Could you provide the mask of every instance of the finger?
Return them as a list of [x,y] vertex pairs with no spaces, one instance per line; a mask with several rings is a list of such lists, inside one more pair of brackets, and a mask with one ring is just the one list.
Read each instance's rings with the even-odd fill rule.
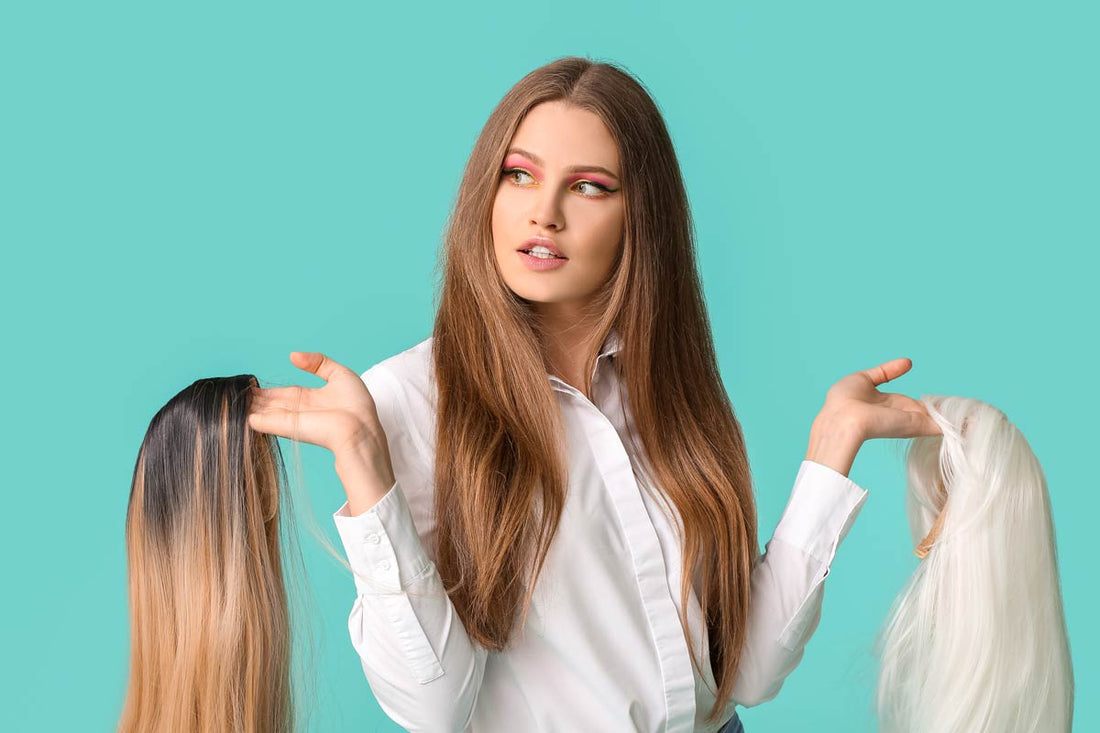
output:
[[254,390],[250,400],[249,413],[253,414],[275,409],[283,409],[295,412],[312,409],[310,395],[319,391],[296,386],[276,388],[260,391]]
[[297,441],[297,412],[280,408],[273,408],[262,411],[249,414],[247,418],[248,426],[254,431],[271,434]]
[[869,423],[869,436],[876,438],[910,439],[922,436],[934,436],[943,434],[941,428],[929,415],[915,411],[904,411],[887,408],[878,408],[873,412],[873,416]]
[[290,360],[297,367],[315,374],[327,382],[339,371],[347,368],[320,352],[295,352],[290,353]]
[[924,403],[920,401],[903,394],[895,393],[886,392],[882,393],[884,399],[884,404],[889,407],[909,411],[913,411],[927,414],[927,408]]
[[252,403],[253,412],[276,407],[282,408],[301,407],[299,406],[310,407],[310,394],[316,390],[295,385],[283,387],[270,388],[259,390],[253,390]]
[[912,367],[912,360],[903,357],[891,360],[869,369],[863,370],[862,373],[871,379],[872,383],[877,386],[900,376],[906,372]]
[[914,435],[931,436],[942,434],[942,430],[938,423],[925,413],[913,412],[909,412],[911,428]]

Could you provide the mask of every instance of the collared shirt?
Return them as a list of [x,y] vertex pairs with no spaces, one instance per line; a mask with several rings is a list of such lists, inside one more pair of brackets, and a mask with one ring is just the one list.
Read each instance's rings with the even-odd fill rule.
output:
[[[333,516],[355,578],[357,593],[348,619],[351,639],[375,698],[388,717],[410,731],[468,731],[475,733],[622,731],[681,733],[719,730],[702,722],[715,699],[706,628],[699,602],[698,576],[687,607],[693,646],[706,676],[701,678],[691,663],[680,610],[681,556],[676,517],[669,517],[639,462],[630,439],[631,409],[611,361],[622,343],[612,329],[596,360],[591,399],[555,375],[548,375],[564,419],[569,455],[568,493],[560,524],[537,582],[528,619],[504,651],[490,652],[469,638],[443,586],[434,562],[433,478],[436,404],[430,338],[371,367],[362,377],[375,402],[387,438],[396,480],[386,495],[368,510],[351,517],[346,502]],[[754,563],[746,643],[731,700],[721,720],[734,717],[736,705],[753,706],[773,698],[802,657],[804,647],[820,620],[824,582],[836,551],[866,499],[867,492],[845,476],[821,464],[804,459],[797,472],[789,500],[772,537]]]

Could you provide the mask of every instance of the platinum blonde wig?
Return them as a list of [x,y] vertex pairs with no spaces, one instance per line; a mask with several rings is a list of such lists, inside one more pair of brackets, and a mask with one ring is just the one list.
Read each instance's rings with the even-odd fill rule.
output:
[[1054,531],[1045,476],[1026,439],[999,409],[980,401],[961,397],[924,396],[920,399],[942,429],[942,435],[913,438],[908,445],[906,508],[916,555],[923,558],[895,602],[875,648],[879,663],[877,706],[881,731],[904,733],[950,733],[1070,731],[1072,720],[1074,683],[1058,573]]

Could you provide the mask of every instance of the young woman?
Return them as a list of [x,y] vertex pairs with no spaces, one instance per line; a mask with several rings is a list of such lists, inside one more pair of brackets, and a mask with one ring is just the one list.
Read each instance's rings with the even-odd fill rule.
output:
[[742,432],[721,382],[696,266],[688,202],[673,146],[657,106],[640,83],[616,66],[570,56],[536,69],[512,87],[489,117],[469,159],[444,240],[442,291],[432,336],[359,375],[322,354],[293,352],[291,362],[327,382],[317,390],[297,386],[260,390],[250,420],[255,429],[327,447],[348,497],[334,519],[357,579],[349,629],[370,687],[383,710],[404,728],[420,731],[740,731],[735,705],[756,705],[775,696],[817,624],[830,561],[867,494],[846,475],[863,440],[880,437],[903,438],[940,432],[918,401],[875,389],[908,371],[910,360],[899,358],[843,378],[830,389],[814,423],[788,506],[763,556],[758,549],[753,486]]

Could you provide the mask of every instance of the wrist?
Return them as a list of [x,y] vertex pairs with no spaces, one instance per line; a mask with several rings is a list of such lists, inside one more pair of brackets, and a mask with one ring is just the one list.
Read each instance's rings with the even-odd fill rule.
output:
[[843,475],[848,475],[864,439],[861,431],[857,425],[843,416],[830,413],[821,413],[815,419],[811,428],[806,459],[826,466]]
[[334,464],[336,472],[347,494],[349,513],[354,516],[360,514],[373,506],[386,495],[396,481],[388,456],[379,457],[368,441],[350,443],[338,452],[334,452]]

